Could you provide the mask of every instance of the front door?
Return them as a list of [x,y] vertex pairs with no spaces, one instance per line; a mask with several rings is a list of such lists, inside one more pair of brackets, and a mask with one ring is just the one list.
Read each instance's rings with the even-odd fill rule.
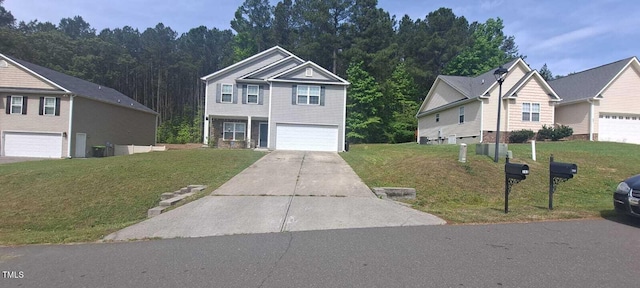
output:
[[76,133],[75,146],[75,153],[74,157],[79,158],[85,158],[86,156],[86,133]]
[[268,137],[268,123],[264,122],[263,122],[259,124],[259,140],[258,147],[264,148],[267,147]]

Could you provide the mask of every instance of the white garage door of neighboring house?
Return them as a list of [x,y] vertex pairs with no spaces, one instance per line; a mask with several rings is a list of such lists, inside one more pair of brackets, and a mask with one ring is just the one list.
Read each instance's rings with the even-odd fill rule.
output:
[[307,125],[277,124],[276,129],[276,150],[290,150],[313,151],[332,151],[334,152],[338,150],[338,126]]
[[626,116],[605,114],[601,114],[599,119],[598,138],[599,141],[607,141],[640,144],[640,115]]
[[7,156],[30,157],[55,158],[62,158],[62,135],[59,133],[42,133],[20,132],[4,132],[4,155]]

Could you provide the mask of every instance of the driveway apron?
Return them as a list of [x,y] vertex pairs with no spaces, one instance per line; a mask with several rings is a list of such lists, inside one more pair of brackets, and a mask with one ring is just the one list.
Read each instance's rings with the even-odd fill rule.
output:
[[436,225],[445,224],[444,220],[429,214],[412,209],[389,200],[378,199],[337,153],[323,152],[275,151],[268,154],[221,186],[210,195],[114,233],[107,236],[104,240],[121,240],[150,238],[197,237],[236,234],[353,228],[425,225]]

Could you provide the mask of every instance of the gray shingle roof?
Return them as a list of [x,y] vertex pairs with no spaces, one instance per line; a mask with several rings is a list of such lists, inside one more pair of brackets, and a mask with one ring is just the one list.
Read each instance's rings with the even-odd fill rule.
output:
[[549,84],[563,100],[561,103],[578,101],[592,98],[598,96],[597,94],[605,88],[605,87],[634,57],[624,59],[614,62],[573,74],[557,79],[548,82]]
[[[496,82],[496,80],[493,74],[497,67],[475,77],[455,76],[440,75],[439,77],[444,81],[464,94],[467,98],[475,98],[479,96],[483,93]],[[516,58],[502,65],[503,67],[508,68],[514,65],[519,58]]]
[[114,89],[100,85],[84,80],[62,73],[22,60],[9,56],[3,55],[45,78],[70,91],[76,95],[95,100],[111,103],[119,106],[126,107],[150,113],[157,114],[156,112]]

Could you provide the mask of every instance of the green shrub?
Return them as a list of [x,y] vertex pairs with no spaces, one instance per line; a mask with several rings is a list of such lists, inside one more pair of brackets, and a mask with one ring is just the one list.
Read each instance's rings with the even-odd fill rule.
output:
[[523,129],[523,130],[512,131],[509,136],[509,142],[512,143],[524,143],[533,138],[535,134],[532,130],[527,129]]
[[563,125],[561,125],[555,128],[550,126],[543,125],[542,129],[539,130],[536,139],[541,140],[551,139],[553,141],[557,141],[564,138],[572,135],[574,130],[570,127]]
[[554,131],[554,133],[552,135],[552,141],[557,141],[566,137],[568,137],[572,135],[573,133],[573,129],[570,127],[564,125],[560,125],[560,126],[555,128]]

